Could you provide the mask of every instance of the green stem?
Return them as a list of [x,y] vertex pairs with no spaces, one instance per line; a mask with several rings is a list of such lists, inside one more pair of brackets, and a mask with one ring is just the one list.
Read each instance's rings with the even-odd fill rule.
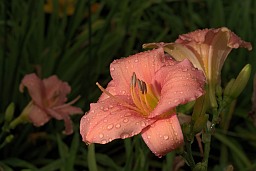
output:
[[195,162],[192,155],[191,144],[191,142],[190,141],[186,141],[185,145],[186,149],[186,153],[185,151],[182,156],[184,157],[187,162],[188,166],[189,164],[190,167],[192,171],[195,166]]
[[97,167],[96,160],[95,151],[94,144],[90,144],[88,147],[88,163],[89,171],[97,171]]
[[204,155],[203,162],[205,166],[208,166],[209,155],[210,153],[211,139],[211,132],[210,134],[207,130],[206,134],[205,132],[203,136],[204,146]]

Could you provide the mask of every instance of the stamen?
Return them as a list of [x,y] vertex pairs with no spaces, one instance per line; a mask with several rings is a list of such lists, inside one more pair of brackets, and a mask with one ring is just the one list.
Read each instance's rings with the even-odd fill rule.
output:
[[140,91],[142,92],[143,91],[142,88],[141,80],[137,79],[138,86]]
[[143,94],[147,94],[147,87],[145,82],[143,80],[142,82]]
[[137,108],[140,110],[140,114],[142,111],[143,115],[147,115],[146,114],[143,109],[143,107],[141,103],[141,99],[138,97],[139,95],[138,96],[135,90],[135,87],[132,86],[131,89],[131,93],[132,99]]
[[130,105],[129,103],[121,99],[116,96],[113,95],[107,91],[97,82],[96,83],[96,84],[101,91],[106,94],[110,97],[111,97],[115,100],[128,108],[129,108],[138,112],[142,112],[139,110],[137,110],[139,109],[135,107]]
[[136,87],[136,80],[137,80],[135,72],[134,71],[132,76],[131,83],[131,87]]

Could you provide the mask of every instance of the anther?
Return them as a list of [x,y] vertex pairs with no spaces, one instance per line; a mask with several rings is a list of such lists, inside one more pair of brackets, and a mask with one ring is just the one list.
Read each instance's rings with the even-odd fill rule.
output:
[[147,92],[147,87],[145,82],[143,80],[142,82],[143,94],[146,94]]
[[132,77],[131,81],[131,85],[132,87],[136,87],[136,80],[137,80],[135,72],[134,71]]
[[142,93],[143,94],[142,81],[138,79],[137,80],[139,89]]

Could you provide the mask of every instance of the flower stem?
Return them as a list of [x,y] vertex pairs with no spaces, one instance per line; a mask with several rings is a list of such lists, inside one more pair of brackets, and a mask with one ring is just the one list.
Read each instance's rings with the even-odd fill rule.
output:
[[186,159],[191,169],[192,170],[195,166],[195,162],[192,155],[191,144],[191,142],[187,141],[185,145],[186,145],[187,152],[186,155]]
[[96,160],[95,151],[94,144],[90,144],[88,147],[88,163],[89,171],[97,171],[97,167]]

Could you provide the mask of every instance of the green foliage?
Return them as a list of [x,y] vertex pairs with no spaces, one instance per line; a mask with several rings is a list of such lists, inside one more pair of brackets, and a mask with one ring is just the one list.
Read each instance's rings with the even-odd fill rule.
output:
[[[124,0],[120,1],[110,0],[97,1],[93,0],[78,0],[73,15],[67,15],[59,16],[58,10],[60,7],[58,1],[54,0],[54,9],[51,14],[44,11],[44,0],[2,0],[0,4],[0,126],[3,127],[5,119],[5,111],[10,103],[15,104],[15,109],[11,110],[16,118],[30,100],[28,96],[19,92],[19,85],[22,78],[28,73],[36,72],[42,79],[55,74],[61,79],[68,82],[72,88],[71,100],[78,95],[82,96],[77,105],[88,111],[90,102],[95,102],[101,93],[94,84],[98,81],[105,86],[110,79],[109,72],[109,65],[113,59],[133,54],[142,50],[142,43],[163,41],[168,42],[175,41],[179,34],[190,32],[196,29],[226,26],[247,41],[256,44],[256,2],[252,0],[237,1],[207,0]],[[117,140],[106,145],[98,145],[91,149],[82,142],[78,130],[80,117],[73,117],[75,129],[75,133],[70,136],[63,136],[59,128],[63,126],[57,121],[52,121],[41,128],[35,128],[30,125],[20,125],[11,132],[14,137],[0,152],[0,170],[12,171],[17,170],[49,171],[96,170],[93,161],[97,166],[97,171],[110,170],[136,171],[151,170],[171,170],[175,154],[171,153],[160,159],[156,158],[148,149],[139,136],[122,141]],[[248,115],[251,105],[252,77],[232,110],[232,121],[229,120],[226,127],[220,127],[215,136],[216,139],[212,142],[212,152],[209,163],[209,170],[226,168],[232,163],[237,170],[256,170],[256,130]],[[245,50],[234,50],[229,57],[224,66],[222,73],[222,83],[224,88],[230,79],[236,77],[244,65],[248,63],[252,65],[252,75],[256,72],[255,51],[249,53]]]

